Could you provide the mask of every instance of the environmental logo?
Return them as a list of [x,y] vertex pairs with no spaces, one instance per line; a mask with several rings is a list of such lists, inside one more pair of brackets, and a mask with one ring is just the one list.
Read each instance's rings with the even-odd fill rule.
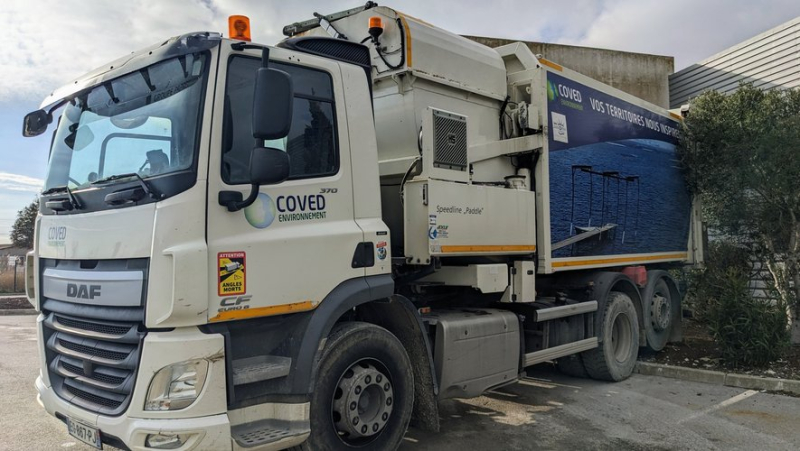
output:
[[558,97],[558,93],[557,88],[553,82],[549,80],[547,82],[547,96],[549,101],[553,101]]
[[275,204],[270,196],[264,193],[259,193],[255,201],[249,206],[244,209],[244,213],[247,220],[253,227],[260,228],[262,229],[268,227],[274,220],[276,216],[276,208]]
[[47,243],[49,246],[60,247],[64,247],[67,234],[67,229],[63,225],[58,227],[49,227],[47,234]]
[[547,96],[549,101],[552,102],[558,100],[559,104],[565,107],[581,111],[583,110],[582,97],[580,90],[571,87],[564,84],[556,83],[548,79],[547,82]]
[[327,203],[325,195],[321,194],[289,195],[281,195],[276,197],[275,202],[268,194],[260,193],[253,204],[244,209],[246,220],[254,227],[263,229],[268,227],[276,220],[280,223],[300,221],[312,221],[325,219],[327,215],[326,207]]

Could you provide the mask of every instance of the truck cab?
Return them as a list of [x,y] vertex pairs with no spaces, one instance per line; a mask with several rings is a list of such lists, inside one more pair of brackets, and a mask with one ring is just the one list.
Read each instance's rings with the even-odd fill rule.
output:
[[[358,290],[380,290],[390,272],[388,253],[361,253],[360,243],[388,242],[388,229],[381,220],[372,108],[366,72],[354,64],[282,48],[269,48],[269,67],[288,75],[292,89],[288,133],[261,146],[284,151],[291,161],[284,181],[259,188],[253,204],[231,213],[219,196],[247,198],[251,191],[253,98],[257,71],[262,65],[263,46],[248,46],[207,32],[176,37],[96,71],[80,83],[87,87],[46,99],[62,103],[37,225],[37,246],[28,261],[33,282],[28,289],[40,312],[42,373],[37,382],[43,404],[56,417],[94,424],[108,444],[126,443],[132,449],[163,440],[148,432],[170,430],[185,443],[202,442],[206,450],[230,446],[228,407],[230,373],[270,364],[277,373],[290,371],[290,358],[267,359],[258,342],[228,344],[214,326],[228,321],[312,311],[345,281]],[[271,408],[285,404],[292,406],[288,421],[307,422],[308,403],[292,392],[307,393],[300,378],[285,382]],[[182,423],[181,418],[207,417],[201,424]],[[258,360],[240,368],[229,358],[232,352],[238,361]],[[136,421],[118,424],[121,414]],[[173,398],[178,383],[184,399]],[[370,259],[378,263],[367,266],[357,259]]]

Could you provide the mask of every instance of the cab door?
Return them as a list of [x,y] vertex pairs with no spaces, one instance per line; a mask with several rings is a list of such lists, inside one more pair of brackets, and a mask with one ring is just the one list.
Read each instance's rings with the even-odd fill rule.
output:
[[255,73],[260,64],[260,50],[235,51],[223,45],[215,97],[208,179],[207,237],[213,286],[208,316],[210,322],[259,317],[313,309],[341,282],[364,275],[364,268],[353,268],[353,254],[364,237],[354,218],[351,166],[341,72],[337,62],[280,49],[271,49],[271,66],[288,72],[292,76],[294,88],[293,117],[290,134],[286,139],[271,141],[266,145],[288,152],[291,164],[290,178],[278,185],[262,186],[254,204],[241,211],[231,212],[216,202],[220,191],[240,191],[246,199],[250,191],[249,176],[250,153],[255,143],[251,127]]

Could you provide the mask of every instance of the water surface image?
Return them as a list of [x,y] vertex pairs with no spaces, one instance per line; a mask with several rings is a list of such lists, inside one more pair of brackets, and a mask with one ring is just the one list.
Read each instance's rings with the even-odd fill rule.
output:
[[550,204],[551,234],[554,246],[552,257],[568,257],[652,253],[656,252],[685,251],[687,247],[691,201],[678,163],[674,144],[652,139],[632,139],[591,144],[550,152]]

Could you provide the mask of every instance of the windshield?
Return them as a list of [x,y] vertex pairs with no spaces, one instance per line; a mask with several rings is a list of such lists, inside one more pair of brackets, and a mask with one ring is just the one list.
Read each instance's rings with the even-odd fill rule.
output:
[[53,141],[44,192],[67,186],[72,189],[80,189],[122,174],[138,174],[144,179],[192,168],[196,152],[200,112],[205,77],[206,55],[200,52],[169,59],[97,86],[73,99],[64,107]]

